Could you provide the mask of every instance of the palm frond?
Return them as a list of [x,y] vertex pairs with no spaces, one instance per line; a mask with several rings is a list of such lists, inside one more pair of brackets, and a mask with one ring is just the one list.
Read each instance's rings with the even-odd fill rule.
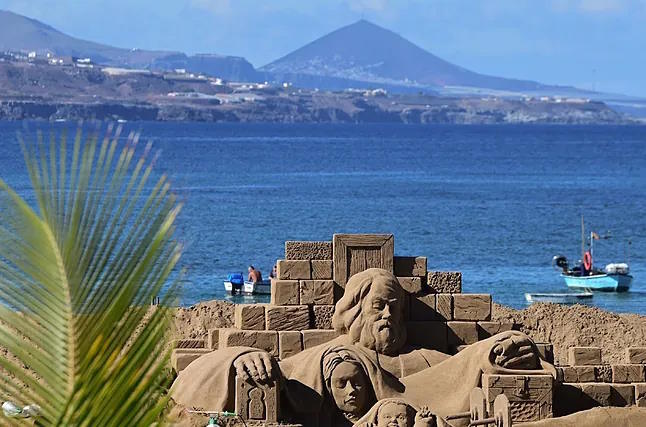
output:
[[[59,136],[50,131],[48,140],[39,132],[35,138],[19,138],[33,189],[33,206],[0,178],[0,344],[12,357],[0,358],[0,370],[8,374],[0,384],[0,394],[20,405],[37,404],[43,409],[38,422],[43,425],[111,426],[146,425],[157,419],[165,405],[164,385],[168,354],[165,348],[170,322],[169,308],[177,296],[179,282],[175,274],[182,247],[173,239],[174,224],[181,208],[165,176],[155,175],[149,147],[138,147],[138,135],[130,133],[125,144],[120,139],[121,128],[108,127],[101,139],[97,130],[86,136],[80,126],[69,151],[66,131]],[[152,310],[148,304],[156,295],[163,295],[161,305]]]

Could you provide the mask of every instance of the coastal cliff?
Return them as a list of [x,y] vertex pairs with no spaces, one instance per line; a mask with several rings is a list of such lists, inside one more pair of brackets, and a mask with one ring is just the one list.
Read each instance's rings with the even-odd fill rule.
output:
[[52,66],[47,64],[0,61],[0,120],[74,120],[83,119],[147,121],[259,122],[294,123],[376,123],[499,124],[538,123],[569,124],[625,124],[633,121],[601,102],[576,98],[530,97],[514,98],[492,97],[449,97],[426,93],[408,94],[391,94],[382,89],[356,89],[337,92],[301,89],[287,85],[277,86],[266,84],[226,82],[201,75],[128,70],[103,67]]

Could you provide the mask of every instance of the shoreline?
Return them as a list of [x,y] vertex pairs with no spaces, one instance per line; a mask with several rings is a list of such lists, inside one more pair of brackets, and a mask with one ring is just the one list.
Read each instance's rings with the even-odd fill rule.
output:
[[495,103],[471,98],[460,99],[435,97],[433,101],[442,105],[410,105],[405,101],[394,102],[390,105],[381,100],[350,99],[339,101],[337,93],[319,94],[317,101],[300,95],[281,99],[231,104],[207,105],[194,102],[181,103],[164,100],[154,102],[131,99],[101,99],[91,103],[56,100],[19,100],[8,97],[0,100],[0,120],[9,122],[28,120],[56,121],[105,120],[205,123],[266,123],[301,124],[346,123],[350,124],[373,123],[421,124],[480,125],[593,125],[636,126],[643,125],[645,121],[635,117],[625,116],[599,101],[586,108],[577,105],[560,107],[558,111],[516,100],[506,100]]

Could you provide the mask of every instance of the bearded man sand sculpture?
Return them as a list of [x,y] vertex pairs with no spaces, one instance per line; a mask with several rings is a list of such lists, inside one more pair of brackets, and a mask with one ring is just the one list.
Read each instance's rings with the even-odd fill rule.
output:
[[281,406],[285,418],[308,425],[333,425],[338,413],[328,410],[331,402],[327,385],[324,362],[331,353],[340,353],[357,365],[371,386],[369,399],[361,399],[366,408],[352,407],[352,419],[367,413],[374,401],[389,398],[400,398],[418,407],[427,407],[435,414],[442,416],[467,411],[469,407],[469,392],[479,385],[483,373],[519,374],[554,373],[554,368],[540,359],[537,348],[528,336],[516,331],[504,332],[471,345],[456,355],[450,356],[437,351],[406,346],[406,329],[403,316],[405,292],[393,274],[385,270],[372,268],[352,276],[346,285],[343,297],[336,303],[332,324],[341,335],[333,340],[277,362],[267,352],[245,347],[234,347],[217,350],[196,360],[180,373],[171,390],[172,399],[183,406],[230,411],[234,409],[234,375],[252,379],[260,385],[279,381],[282,391]]

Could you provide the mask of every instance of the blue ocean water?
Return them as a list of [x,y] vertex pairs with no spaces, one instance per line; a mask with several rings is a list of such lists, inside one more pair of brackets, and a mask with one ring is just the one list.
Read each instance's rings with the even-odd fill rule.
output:
[[[182,303],[189,304],[208,299],[227,298],[221,285],[228,272],[243,271],[252,263],[266,275],[276,259],[284,257],[284,240],[330,240],[333,233],[375,232],[395,234],[395,255],[427,255],[429,269],[463,271],[463,291],[492,293],[496,302],[519,308],[525,306],[524,292],[565,291],[565,285],[550,265],[552,255],[563,254],[575,262],[580,256],[580,215],[584,214],[588,229],[613,238],[595,243],[598,264],[628,259],[635,279],[631,292],[596,294],[590,304],[618,312],[646,313],[646,127],[580,126],[442,126],[387,124],[356,125],[148,123],[126,123],[126,130],[137,130],[161,152],[157,169],[168,173],[185,204],[177,230],[186,247],[182,263],[188,270]],[[28,180],[15,134],[21,123],[0,123],[0,175],[20,192],[28,192]],[[31,128],[51,126],[32,123]]]

